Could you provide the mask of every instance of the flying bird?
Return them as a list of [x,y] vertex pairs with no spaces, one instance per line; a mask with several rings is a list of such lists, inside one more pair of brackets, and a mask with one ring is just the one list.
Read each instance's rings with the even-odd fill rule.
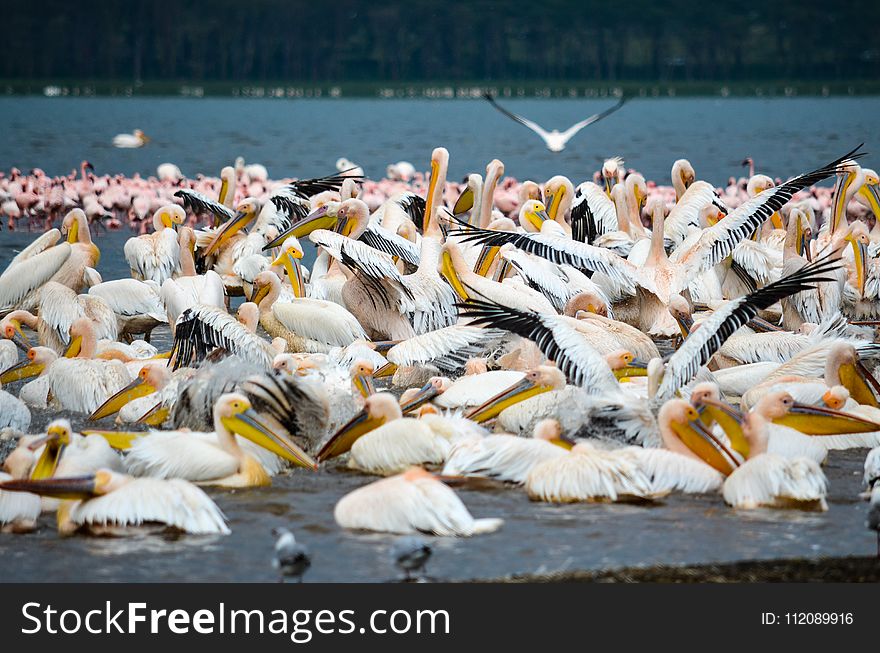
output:
[[513,113],[502,107],[498,104],[490,93],[486,93],[482,96],[496,109],[508,117],[530,129],[540,136],[549,150],[553,152],[559,152],[564,150],[569,140],[585,127],[606,117],[621,108],[625,101],[623,97],[612,107],[576,123],[563,132],[554,129],[549,132],[536,123],[521,116]]

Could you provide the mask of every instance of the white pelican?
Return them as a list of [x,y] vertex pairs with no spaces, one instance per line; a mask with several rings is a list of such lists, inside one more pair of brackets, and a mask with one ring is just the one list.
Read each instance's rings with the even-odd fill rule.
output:
[[124,256],[131,269],[132,276],[137,279],[154,281],[161,286],[179,266],[180,252],[177,233],[173,226],[181,224],[187,219],[184,210],[178,205],[171,204],[160,208],[154,213],[153,220],[155,232],[128,239],[124,246]]
[[165,388],[169,386],[172,378],[172,372],[164,362],[146,363],[131,383],[110,397],[89,416],[90,421],[102,419],[120,412],[118,422],[136,422],[154,407],[157,403],[176,400],[176,384],[166,392]]
[[475,519],[452,489],[423,469],[415,467],[401,474],[380,480],[352,491],[340,499],[334,509],[335,520],[342,528],[404,534],[426,533],[440,536],[466,537],[497,531],[503,524],[503,519],[491,518]]
[[563,132],[554,129],[548,132],[536,123],[511,112],[498,105],[493,96],[486,92],[483,97],[494,107],[503,114],[536,133],[544,142],[548,150],[552,152],[559,152],[564,150],[569,140],[575,136],[578,132],[587,126],[594,123],[611,114],[623,106],[625,100],[622,96],[615,105],[576,123]]
[[328,352],[333,347],[344,347],[356,340],[366,339],[365,332],[354,316],[343,307],[332,302],[299,296],[292,297],[289,301],[279,301],[282,289],[280,278],[273,272],[265,271],[257,275],[254,280],[255,293],[251,300],[259,306],[259,321],[270,337],[281,337],[286,341],[288,352]]
[[117,148],[130,149],[142,147],[151,140],[141,129],[136,129],[131,133],[121,133],[114,136],[112,140],[113,145]]
[[87,294],[100,298],[106,303],[116,316],[118,335],[130,341],[133,335],[143,334],[146,341],[149,342],[153,330],[160,325],[168,323],[168,318],[164,304],[160,296],[160,287],[154,281],[139,281],[135,279],[118,279],[99,283],[90,287]]
[[19,398],[1,389],[0,390],[0,429],[10,428],[20,432],[26,432],[30,425],[31,421],[31,414],[26,404]]
[[215,440],[203,439],[185,431],[155,431],[134,441],[128,452],[126,462],[129,472],[137,476],[147,476],[159,478],[181,478],[201,484],[233,488],[267,486],[271,484],[270,474],[261,462],[242,448],[236,438],[236,434],[248,439],[276,455],[299,466],[317,468],[311,458],[287,437],[283,428],[261,417],[252,407],[250,400],[241,393],[229,393],[220,396],[213,409]]
[[452,325],[404,340],[392,346],[385,354],[388,362],[399,368],[430,365],[445,373],[455,373],[470,359],[480,356],[497,344],[504,334],[500,331],[464,325]]
[[768,421],[760,411],[752,411],[743,417],[742,430],[746,452],[746,461],[737,467],[725,480],[722,490],[723,497],[728,504],[738,509],[752,509],[761,507],[784,508],[819,511],[827,510],[826,496],[827,480],[818,463],[804,457],[789,459],[768,452]]
[[228,351],[248,362],[262,367],[267,370],[271,369],[273,359],[277,352],[261,337],[254,333],[238,320],[220,308],[198,304],[182,312],[176,323],[174,344],[172,348],[171,357],[174,369],[202,360],[216,348]]
[[551,458],[535,465],[528,474],[525,483],[525,488],[530,499],[556,503],[620,501],[651,501],[663,496],[664,492],[655,491],[637,463],[631,458],[612,451],[601,451],[585,441],[577,444],[563,456]]
[[29,457],[33,460],[30,470],[30,478],[36,479],[48,478],[52,476],[64,477],[91,473],[104,468],[114,471],[123,471],[122,461],[107,439],[99,435],[83,435],[73,432],[70,422],[66,419],[56,419],[46,427],[46,435],[37,437],[26,442],[21,442],[16,454],[21,455],[20,463]]
[[181,479],[165,480],[133,477],[103,469],[91,474],[82,476],[36,480],[13,480],[0,484],[0,490],[22,491],[62,499],[57,515],[58,533],[67,536],[79,532],[96,535],[123,535],[136,534],[144,528],[159,525],[194,534],[229,534],[225,518],[213,501],[198,487]]
[[454,443],[447,456],[442,472],[443,477],[456,476],[484,477],[517,484],[523,484],[532,468],[540,462],[565,455],[574,444],[564,438],[559,422],[553,419],[539,421],[534,430],[532,438],[524,438],[508,434],[495,434],[480,438],[464,438]]

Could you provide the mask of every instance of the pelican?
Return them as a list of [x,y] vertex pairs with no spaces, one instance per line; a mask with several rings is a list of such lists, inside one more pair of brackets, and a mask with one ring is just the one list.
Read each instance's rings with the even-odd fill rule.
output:
[[181,479],[161,479],[135,478],[109,470],[103,469],[89,475],[35,480],[13,480],[0,484],[0,490],[26,492],[62,499],[57,515],[58,534],[68,536],[80,532],[95,535],[133,535],[142,532],[143,528],[158,525],[193,534],[226,534],[230,533],[223,514],[213,501],[198,487]]
[[334,508],[334,518],[342,528],[402,534],[428,533],[439,536],[467,537],[497,531],[503,524],[503,519],[491,518],[475,519],[452,489],[423,469],[414,467],[401,474],[380,480],[355,490],[342,497]]
[[559,422],[552,418],[539,421],[533,432],[533,438],[524,438],[508,434],[495,434],[480,438],[468,438],[462,439],[453,444],[447,455],[442,473],[443,477],[458,476],[484,477],[521,485],[525,482],[528,475],[535,465],[547,460],[565,455],[574,443],[564,438]]
[[158,403],[176,399],[176,384],[169,388],[170,392],[163,392],[171,381],[172,373],[165,363],[148,363],[142,367],[134,380],[129,384],[110,397],[89,416],[90,421],[102,419],[116,413],[120,413],[118,422],[136,422]]
[[752,411],[743,417],[741,447],[746,451],[746,460],[727,477],[722,488],[722,492],[725,502],[738,509],[753,509],[761,507],[782,508],[794,508],[803,510],[822,511],[827,510],[826,496],[827,480],[818,463],[804,457],[789,459],[768,452],[768,419],[759,411]]
[[625,101],[622,96],[614,106],[576,123],[563,132],[554,129],[548,132],[536,123],[511,112],[498,105],[491,93],[486,93],[482,96],[495,108],[500,112],[513,120],[535,132],[544,142],[548,150],[552,152],[559,152],[564,150],[569,140],[575,136],[582,129],[606,117],[622,107]]
[[49,478],[53,476],[64,477],[91,473],[104,468],[114,471],[123,471],[122,459],[112,447],[108,439],[99,435],[83,435],[74,432],[69,421],[65,419],[59,419],[51,422],[46,428],[46,434],[20,444],[16,454],[21,455],[21,463],[29,457],[32,461],[29,477],[33,479]]
[[215,440],[199,438],[185,431],[154,431],[147,436],[136,439],[129,450],[126,462],[129,472],[137,476],[148,476],[156,478],[181,478],[200,484],[234,488],[266,486],[272,484],[269,473],[261,462],[243,449],[235,438],[236,434],[248,439],[271,452],[299,466],[317,468],[310,457],[288,438],[280,426],[267,421],[254,410],[249,399],[240,393],[229,393],[220,396],[213,409]]
[[238,320],[220,308],[198,304],[182,312],[176,323],[174,344],[171,353],[171,359],[174,369],[187,365],[194,361],[202,361],[205,356],[216,348],[225,350],[252,364],[258,365],[267,370],[271,369],[273,359],[277,352],[261,337],[254,333]]
[[114,136],[112,140],[114,147],[119,148],[130,149],[142,147],[151,140],[141,129],[136,129],[131,133],[121,133]]
[[153,281],[139,281],[135,279],[118,279],[99,283],[90,287],[87,294],[102,299],[116,315],[118,334],[130,342],[133,335],[143,334],[146,341],[149,342],[153,330],[162,324],[168,324],[168,318],[166,309],[160,295],[160,286]]
[[159,208],[153,215],[154,232],[131,238],[124,244],[124,256],[130,267],[133,279],[150,280],[160,285],[170,278],[179,265],[180,251],[177,233],[173,226],[181,224],[187,219],[184,210],[179,206],[172,204]]
[[31,415],[27,406],[20,398],[0,389],[0,429],[10,428],[20,432],[26,432],[30,425],[31,421]]

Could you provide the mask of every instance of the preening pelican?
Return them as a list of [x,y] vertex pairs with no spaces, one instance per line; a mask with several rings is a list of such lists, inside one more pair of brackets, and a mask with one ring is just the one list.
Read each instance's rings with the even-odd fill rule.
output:
[[156,211],[153,217],[154,232],[131,238],[125,243],[124,250],[125,258],[131,268],[132,276],[137,279],[154,281],[161,286],[173,273],[178,268],[180,256],[178,236],[173,226],[181,224],[187,219],[184,210],[179,206],[171,204],[162,207]]
[[503,114],[533,131],[543,140],[548,150],[552,152],[559,152],[564,150],[569,140],[585,127],[598,121],[614,112],[623,106],[625,100],[622,96],[615,105],[610,108],[589,117],[576,123],[563,132],[554,129],[548,132],[536,123],[511,112],[498,105],[493,96],[486,92],[483,97],[494,107]]
[[334,508],[335,521],[343,528],[403,534],[428,533],[440,536],[466,537],[497,531],[503,524],[503,519],[491,518],[475,519],[452,489],[421,468],[412,468],[404,473],[374,482],[353,491],[341,498]]
[[155,431],[144,437],[136,439],[129,450],[126,462],[129,472],[137,476],[147,476],[159,478],[181,478],[201,484],[235,488],[271,485],[270,475],[260,461],[247,453],[237,442],[236,434],[248,439],[271,452],[299,466],[315,468],[315,464],[308,455],[289,439],[280,425],[269,422],[254,410],[249,399],[238,392],[221,395],[214,407],[214,425],[215,441],[199,438],[185,431]]
[[25,492],[61,499],[57,515],[58,532],[64,536],[80,532],[95,535],[131,535],[153,526],[167,527],[193,534],[229,534],[225,517],[213,501],[198,487],[181,479],[163,479],[135,478],[103,468],[92,475],[36,480],[14,480],[0,483],[0,490]]

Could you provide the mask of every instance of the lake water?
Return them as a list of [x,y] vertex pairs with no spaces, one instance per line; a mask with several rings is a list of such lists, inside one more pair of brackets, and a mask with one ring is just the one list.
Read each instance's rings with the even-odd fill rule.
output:
[[[505,161],[507,174],[540,180],[563,173],[578,181],[587,178],[606,156],[620,155],[649,179],[668,180],[671,163],[682,156],[692,160],[699,177],[720,185],[743,172],[739,162],[751,155],[762,172],[786,178],[832,159],[864,141],[868,152],[879,152],[876,118],[880,113],[880,98],[692,98],[632,99],[618,112],[578,134],[563,153],[550,153],[536,135],[501,115],[481,100],[364,99],[241,99],[0,97],[0,169],[40,167],[50,174],[66,173],[88,158],[99,172],[153,174],[158,163],[175,162],[186,175],[216,174],[238,156],[267,166],[272,177],[309,176],[333,171],[336,159],[342,155],[363,166],[368,176],[382,177],[387,163],[405,159],[425,170],[432,148],[443,144],[451,153],[450,178],[460,178],[473,171],[482,171],[493,156]],[[614,103],[607,99],[509,99],[504,105],[546,127],[561,129]],[[145,148],[131,150],[116,149],[110,144],[114,134],[141,128],[153,139]]]

